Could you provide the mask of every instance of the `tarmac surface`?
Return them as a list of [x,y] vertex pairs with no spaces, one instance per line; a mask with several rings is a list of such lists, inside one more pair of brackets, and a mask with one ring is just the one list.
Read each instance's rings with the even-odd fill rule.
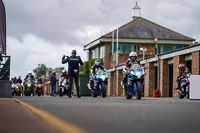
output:
[[38,116],[29,110],[25,108],[18,103],[12,98],[0,98],[0,133],[57,133],[58,131],[53,127],[52,127],[43,120]]
[[63,120],[79,127],[90,133],[125,133],[129,132],[142,133],[153,133],[157,132],[166,133],[200,133],[200,100],[193,100],[173,98],[143,98],[140,100],[136,100],[134,96],[131,100],[124,99],[126,97],[108,97],[104,99],[100,97],[96,98],[88,97],[83,97],[79,99],[76,96],[70,99],[67,97],[52,97],[46,96],[42,97],[18,97],[16,98],[37,108],[45,111]]

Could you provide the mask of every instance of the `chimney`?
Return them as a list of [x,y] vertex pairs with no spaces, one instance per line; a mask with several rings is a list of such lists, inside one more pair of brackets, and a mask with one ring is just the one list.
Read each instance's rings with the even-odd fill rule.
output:
[[132,18],[134,19],[138,17],[141,17],[141,13],[140,9],[141,9],[137,4],[137,3],[136,1],[136,5],[133,9],[132,7]]

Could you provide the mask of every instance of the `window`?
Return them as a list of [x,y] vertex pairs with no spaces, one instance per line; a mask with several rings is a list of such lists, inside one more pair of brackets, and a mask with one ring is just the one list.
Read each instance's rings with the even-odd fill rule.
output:
[[97,47],[93,49],[92,49],[91,53],[92,57],[92,59],[99,58],[104,58],[105,54],[105,46],[99,46],[101,47]]
[[121,52],[121,53],[126,54],[130,53],[131,51],[131,44],[120,44]]
[[[120,45],[118,47],[119,53],[124,54],[128,54],[132,51],[134,51],[138,53],[139,55],[140,51],[140,45],[138,44],[122,43],[117,44]],[[110,55],[112,55],[112,43],[110,43]],[[116,43],[114,43],[114,48],[113,52],[116,53],[116,48],[117,50],[116,46]]]
[[98,58],[104,58],[105,54],[105,46],[100,46],[100,57]]
[[[155,54],[161,54],[176,50],[184,47],[184,45],[157,45],[157,49],[156,48],[155,46]],[[158,52],[157,50],[158,49]]]
[[134,51],[138,54],[140,54],[140,45],[138,44],[133,44],[131,52],[132,51]]
[[92,50],[92,59],[100,57],[99,56],[99,47],[98,47]]

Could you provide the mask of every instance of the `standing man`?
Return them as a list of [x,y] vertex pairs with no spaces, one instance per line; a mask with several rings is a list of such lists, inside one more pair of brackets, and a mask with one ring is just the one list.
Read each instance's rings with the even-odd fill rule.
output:
[[73,56],[67,57],[65,60],[66,55],[63,55],[62,60],[62,64],[64,64],[68,62],[68,70],[69,82],[69,86],[68,97],[71,98],[71,94],[72,88],[73,79],[75,79],[75,83],[77,92],[77,97],[80,98],[81,98],[81,96],[79,92],[79,85],[78,81],[79,73],[79,62],[82,66],[83,64],[83,63],[79,55],[77,58],[76,54],[76,50],[72,50],[72,51],[71,55]]
[[56,70],[53,70],[53,71],[50,77],[50,84],[52,88],[50,96],[54,96],[54,94],[56,91]]

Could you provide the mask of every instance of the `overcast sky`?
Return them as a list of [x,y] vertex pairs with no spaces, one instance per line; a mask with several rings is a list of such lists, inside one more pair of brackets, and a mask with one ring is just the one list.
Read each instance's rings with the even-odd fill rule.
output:
[[[21,75],[23,79],[27,72],[36,68],[38,64],[42,63],[49,67],[55,68],[56,67],[63,67],[67,68],[66,65],[61,64],[61,58],[63,54],[69,55],[73,49],[77,49],[77,55],[80,55],[83,61],[87,61],[87,53],[83,50],[83,46],[98,38],[102,35],[110,31],[115,27],[123,25],[132,20],[131,17],[132,16],[131,12],[136,2],[135,0],[3,0],[6,8],[7,22],[7,54],[11,56],[11,77]],[[137,0],[138,5],[141,9],[141,16],[144,18],[180,33],[187,36],[197,39],[197,35],[200,39],[200,0]]]

